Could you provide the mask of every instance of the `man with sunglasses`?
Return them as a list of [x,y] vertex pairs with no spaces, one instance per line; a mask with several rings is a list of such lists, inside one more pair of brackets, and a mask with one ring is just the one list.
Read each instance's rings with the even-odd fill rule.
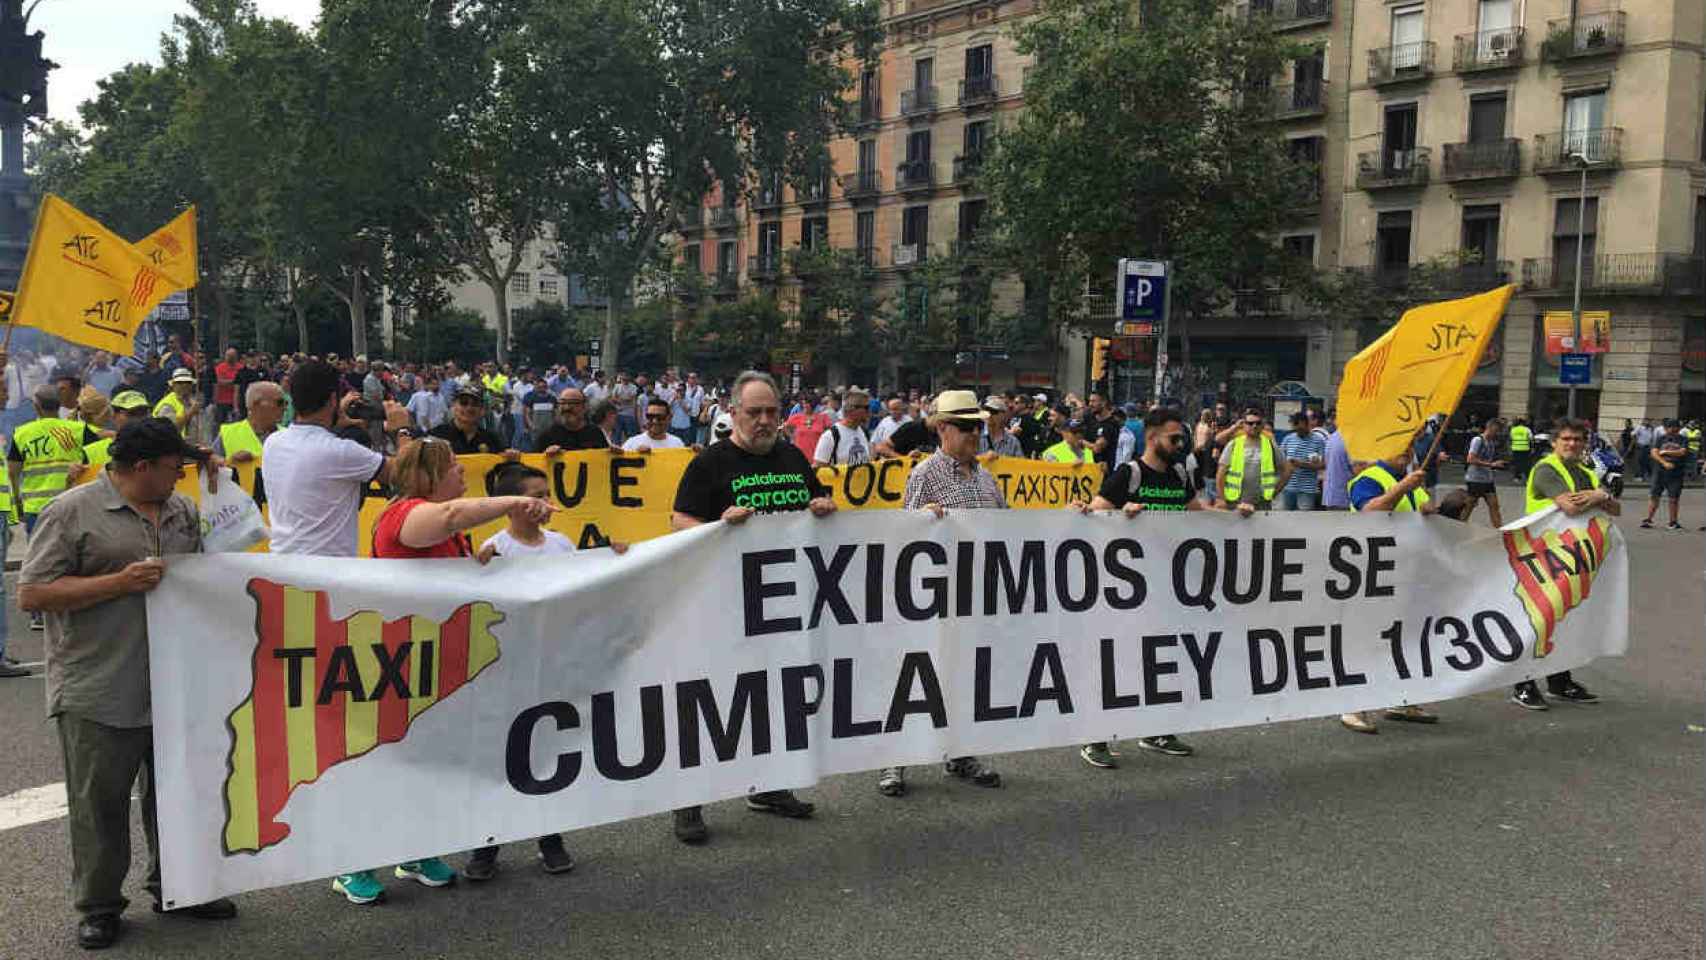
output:
[[[1213,509],[1196,496],[1195,482],[1185,465],[1191,453],[1192,438],[1178,409],[1154,408],[1144,418],[1145,448],[1140,456],[1117,467],[1106,476],[1097,496],[1087,504],[1078,501],[1069,507],[1082,513],[1120,510],[1128,520],[1146,512],[1181,512]],[[1195,750],[1173,734],[1139,738],[1139,748],[1170,756],[1190,756]],[[1106,741],[1086,744],[1080,750],[1080,759],[1097,768],[1110,769],[1118,767],[1117,756]]]
[[[990,412],[981,407],[974,392],[967,390],[946,390],[937,396],[927,423],[937,434],[937,451],[916,465],[907,480],[902,508],[927,511],[939,520],[947,509],[1008,509],[1008,505],[994,476],[978,462],[979,447]],[[971,755],[950,758],[944,765],[944,775],[989,788],[1001,787],[1000,773]],[[877,789],[886,796],[899,797],[906,793],[905,768],[897,766],[882,770]]]
[[483,422],[486,411],[485,391],[478,387],[470,385],[457,390],[450,412],[450,419],[429,431],[429,436],[448,441],[456,455],[483,454],[501,454],[510,459],[518,458],[519,452],[512,449],[491,429]]
[[624,442],[623,450],[627,452],[648,452],[654,450],[682,448],[686,446],[681,437],[670,431],[669,427],[672,417],[672,402],[655,395],[645,406],[642,432]]
[[535,438],[535,451],[550,457],[575,450],[621,449],[619,445],[612,443],[600,428],[588,420],[589,405],[583,389],[571,387],[563,390],[557,396],[555,421]]
[[[728,440],[716,442],[698,453],[685,469],[678,486],[671,519],[672,529],[681,530],[720,520],[739,525],[755,514],[807,510],[820,518],[834,513],[837,505],[800,449],[780,437],[781,405],[779,388],[768,374],[748,370],[736,378],[728,400],[733,430]],[[748,810],[797,819],[811,818],[815,808],[786,789],[750,793],[745,800]],[[675,810],[674,832],[677,839],[686,844],[704,844],[709,835],[699,806]]]
[[1216,481],[1223,501],[1242,513],[1269,510],[1277,491],[1286,487],[1293,469],[1291,461],[1276,456],[1278,449],[1271,435],[1267,434],[1261,411],[1247,407],[1242,420],[1242,430],[1227,442],[1221,454]]

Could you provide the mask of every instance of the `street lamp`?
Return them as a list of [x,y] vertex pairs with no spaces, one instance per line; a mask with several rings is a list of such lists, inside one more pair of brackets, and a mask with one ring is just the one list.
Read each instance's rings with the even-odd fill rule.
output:
[[[1579,350],[1582,331],[1582,274],[1584,254],[1583,248],[1585,231],[1585,209],[1588,171],[1593,162],[1586,154],[1585,134],[1584,139],[1570,155],[1570,159],[1577,163],[1581,169],[1578,199],[1578,228],[1576,237],[1574,287],[1572,317],[1572,341]],[[1567,417],[1575,419],[1577,411],[1577,387],[1573,382],[1568,386],[1567,403]]]

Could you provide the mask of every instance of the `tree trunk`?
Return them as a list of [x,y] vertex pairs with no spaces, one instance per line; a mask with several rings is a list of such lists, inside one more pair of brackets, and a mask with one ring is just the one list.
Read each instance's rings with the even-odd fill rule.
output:
[[215,284],[214,289],[215,307],[219,354],[223,356],[225,350],[230,347],[231,301],[230,293],[223,284]]
[[363,288],[363,271],[359,266],[353,269],[347,305],[351,326],[351,353],[355,356],[365,356],[368,352],[367,333],[365,323],[365,294]]
[[618,369],[622,331],[622,323],[616,307],[615,292],[607,291],[608,300],[607,304],[600,366],[614,377],[614,371]]
[[507,363],[511,333],[507,301],[507,279],[501,282],[488,282],[488,286],[492,291],[496,313],[496,359],[499,364]]
[[305,354],[309,353],[309,336],[306,306],[297,299],[292,300],[292,309],[295,319],[297,338],[297,352]]

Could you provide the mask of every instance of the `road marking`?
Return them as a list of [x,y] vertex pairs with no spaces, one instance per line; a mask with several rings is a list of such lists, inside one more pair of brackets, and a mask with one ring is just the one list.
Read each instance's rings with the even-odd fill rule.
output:
[[67,815],[67,799],[65,783],[59,782],[18,791],[0,798],[0,831],[58,819]]

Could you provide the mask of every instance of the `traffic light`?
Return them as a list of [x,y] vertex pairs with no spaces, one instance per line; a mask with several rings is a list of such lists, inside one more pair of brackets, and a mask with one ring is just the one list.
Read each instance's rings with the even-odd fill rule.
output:
[[1106,375],[1107,355],[1111,340],[1107,338],[1095,337],[1092,342],[1092,353],[1090,369],[1090,381],[1097,382],[1104,380]]

